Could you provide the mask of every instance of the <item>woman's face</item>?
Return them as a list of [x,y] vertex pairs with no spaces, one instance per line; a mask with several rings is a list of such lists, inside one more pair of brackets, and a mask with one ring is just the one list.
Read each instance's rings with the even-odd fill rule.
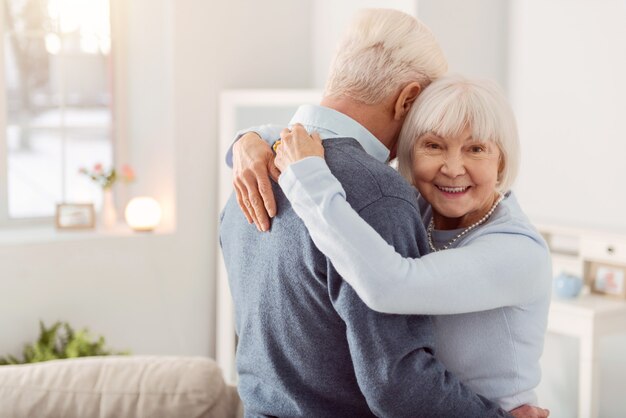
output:
[[467,227],[482,218],[493,205],[497,196],[496,188],[501,152],[495,143],[472,138],[471,127],[467,127],[457,136],[444,138],[432,133],[428,133],[417,139],[413,152],[413,180],[420,193],[432,206],[435,229],[453,229]]

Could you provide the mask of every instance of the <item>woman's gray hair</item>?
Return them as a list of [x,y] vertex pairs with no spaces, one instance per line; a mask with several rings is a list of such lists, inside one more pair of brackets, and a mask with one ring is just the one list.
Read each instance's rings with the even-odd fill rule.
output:
[[483,141],[496,143],[501,153],[501,159],[498,176],[497,190],[504,193],[510,190],[517,176],[520,159],[520,146],[514,114],[501,88],[494,82],[486,80],[471,80],[458,75],[448,75],[436,80],[420,94],[405,121],[399,137],[398,156],[398,168],[403,177],[413,184],[412,173],[414,147],[417,140],[425,134],[432,133],[442,137],[459,135],[467,125],[472,129],[472,138]]
[[368,105],[378,104],[411,82],[419,82],[423,88],[436,78],[447,72],[447,62],[439,45],[428,27],[412,16],[397,10],[387,9],[363,9],[358,13],[339,43],[335,56],[331,65],[324,95],[331,97],[347,97]]

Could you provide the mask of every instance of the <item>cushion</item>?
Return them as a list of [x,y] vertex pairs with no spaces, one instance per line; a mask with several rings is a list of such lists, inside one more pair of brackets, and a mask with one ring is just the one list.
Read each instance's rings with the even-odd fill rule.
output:
[[242,412],[236,388],[225,384],[221,371],[213,360],[201,357],[139,356],[105,356],[60,360],[24,365],[0,366],[0,418],[40,417],[87,418],[91,417],[124,418],[152,417],[222,418],[235,417]]

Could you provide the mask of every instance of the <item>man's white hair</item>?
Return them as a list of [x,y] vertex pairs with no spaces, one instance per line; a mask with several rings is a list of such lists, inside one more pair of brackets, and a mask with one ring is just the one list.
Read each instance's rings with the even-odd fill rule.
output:
[[449,75],[438,79],[421,93],[407,116],[400,134],[398,150],[398,168],[403,177],[413,184],[412,173],[414,147],[417,140],[425,134],[432,133],[442,137],[455,136],[461,133],[467,125],[471,128],[473,139],[496,143],[501,153],[497,190],[504,193],[510,189],[517,176],[520,158],[520,147],[514,114],[503,92],[495,82],[484,80],[471,80],[458,75]]
[[423,88],[436,78],[447,72],[447,62],[440,47],[429,28],[415,18],[398,10],[386,9],[363,9],[358,13],[340,42],[331,66],[324,94],[331,97],[347,97],[369,105],[378,104],[392,95],[397,93],[406,85],[412,82],[419,82]]

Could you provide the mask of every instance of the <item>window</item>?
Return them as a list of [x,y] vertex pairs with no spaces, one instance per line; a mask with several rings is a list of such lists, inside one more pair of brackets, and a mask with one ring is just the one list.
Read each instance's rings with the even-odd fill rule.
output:
[[6,175],[0,176],[3,207],[0,213],[11,219],[53,216],[56,202],[95,202],[98,206],[101,197],[98,189],[78,173],[80,167],[90,167],[97,163],[110,167],[113,159],[113,147],[111,31],[110,7],[109,0],[0,0],[3,4],[0,10],[3,32],[3,41],[0,45],[0,97],[0,147],[1,168]]

